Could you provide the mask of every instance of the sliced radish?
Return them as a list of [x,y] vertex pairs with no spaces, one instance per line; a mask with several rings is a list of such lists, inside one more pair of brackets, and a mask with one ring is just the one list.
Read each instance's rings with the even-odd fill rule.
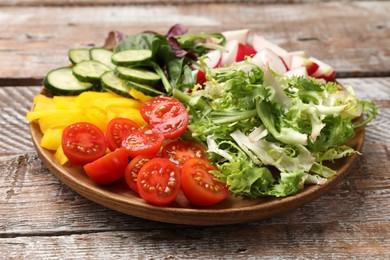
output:
[[229,66],[233,64],[235,62],[238,50],[238,46],[239,44],[238,40],[229,40],[231,41],[227,41],[224,47],[226,48],[226,52],[223,52],[222,55],[220,66]]
[[252,62],[253,62],[257,65],[264,68],[268,67],[275,72],[281,74],[285,74],[287,71],[287,69],[281,57],[280,57],[272,51],[268,49],[262,49],[253,57]]
[[222,52],[219,50],[214,50],[209,52],[204,56],[208,56],[204,59],[205,64],[206,62],[207,67],[211,68],[215,68],[219,66],[221,62],[222,56]]
[[239,43],[238,48],[236,59],[236,62],[239,62],[244,60],[246,56],[248,56],[250,57],[257,53],[255,49],[248,45],[243,44]]
[[247,42],[248,35],[249,33],[249,29],[241,29],[243,30],[238,30],[228,31],[222,32],[222,35],[225,37],[226,41],[236,40],[240,43],[242,44],[246,44]]
[[316,72],[319,67],[319,65],[315,62],[312,60],[299,56],[293,56],[291,60],[291,62],[290,69],[294,69],[302,67],[306,67],[307,71],[308,74],[311,75],[315,72]]
[[308,59],[312,61],[317,64],[318,64],[318,66],[317,70],[310,75],[316,78],[321,78],[327,81],[332,80],[336,75],[336,71],[329,65],[313,57],[311,57]]
[[291,69],[291,65],[292,57],[295,56],[305,57],[306,59],[306,53],[303,51],[292,51],[294,52],[289,52],[285,55],[283,55],[281,56],[285,64],[288,69]]
[[309,77],[308,76],[308,73],[306,67],[301,67],[297,68],[287,71],[284,75],[288,77],[297,76],[301,76],[305,78]]
[[258,52],[263,49],[268,49],[272,51],[279,56],[282,57],[288,54],[288,52],[284,49],[273,43],[269,41],[264,38],[257,35],[254,35],[252,41],[252,45],[254,49]]
[[197,73],[196,79],[198,84],[202,85],[206,82],[206,78],[205,74],[203,70],[198,70]]
[[252,62],[259,67],[264,68],[266,67],[266,65],[264,61],[263,60],[262,54],[261,56],[258,52],[257,54],[255,54],[252,58]]

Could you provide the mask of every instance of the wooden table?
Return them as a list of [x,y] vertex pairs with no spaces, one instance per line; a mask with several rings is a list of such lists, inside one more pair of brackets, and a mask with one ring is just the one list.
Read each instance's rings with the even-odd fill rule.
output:
[[[314,1],[310,4],[298,0],[282,1],[286,4],[277,4],[272,1],[195,1],[168,1],[138,0],[127,6],[128,1],[116,0],[114,5],[108,1],[77,0],[73,1],[33,0],[13,0],[0,3],[0,239],[0,259],[55,259],[162,258],[213,258],[328,259],[390,259],[390,23],[390,3],[385,1],[328,2]],[[25,114],[31,107],[33,96],[39,92],[41,80],[50,69],[68,64],[67,49],[75,47],[101,46],[109,30],[116,29],[130,34],[146,30],[165,32],[174,23],[182,23],[188,26],[191,32],[211,32],[232,29],[248,28],[289,50],[302,50],[334,66],[338,72],[340,82],[354,87],[359,97],[375,100],[380,109],[379,116],[367,127],[363,154],[344,181],[324,196],[294,211],[262,221],[234,225],[198,227],[159,223],[128,216],[103,207],[82,197],[55,178],[42,162],[33,147]]]

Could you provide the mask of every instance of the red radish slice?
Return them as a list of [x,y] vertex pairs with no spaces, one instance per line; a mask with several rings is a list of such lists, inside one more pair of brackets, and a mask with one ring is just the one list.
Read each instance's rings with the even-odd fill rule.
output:
[[288,52],[284,49],[273,43],[269,41],[264,38],[257,35],[254,35],[252,41],[252,45],[254,49],[258,52],[263,49],[268,49],[270,50],[279,56],[282,57],[288,54]]
[[206,62],[207,67],[211,68],[215,68],[219,66],[221,62],[222,58],[222,52],[219,50],[214,50],[209,52],[204,56],[208,56],[204,59],[205,64]]
[[306,67],[307,71],[308,74],[311,75],[315,72],[316,72],[319,67],[319,65],[315,62],[309,59],[299,56],[293,56],[291,60],[291,64],[290,69],[294,69],[302,67]]
[[238,40],[230,40],[232,41],[227,41],[224,47],[225,47],[227,51],[222,53],[222,58],[220,64],[220,66],[229,66],[233,64],[235,62],[238,50],[238,46],[239,44]]
[[206,77],[204,71],[200,70],[198,70],[197,75],[197,83],[201,85],[203,85],[206,81]]
[[243,44],[239,43],[238,48],[236,59],[236,62],[239,62],[244,60],[246,56],[248,56],[250,57],[257,53],[255,49],[248,45]]
[[300,76],[306,78],[308,77],[308,73],[306,67],[300,67],[298,68],[297,68],[287,71],[284,75],[288,77],[296,76]]
[[303,51],[292,51],[294,52],[289,52],[285,55],[283,55],[281,56],[285,64],[288,69],[291,69],[291,66],[292,58],[295,56],[305,57],[306,59],[306,53]]
[[237,30],[222,32],[222,35],[225,37],[226,41],[236,40],[240,43],[242,44],[246,44],[247,42],[248,35],[249,33],[249,29],[245,29],[241,30]]
[[255,64],[261,67],[268,67],[275,72],[281,74],[287,73],[287,69],[282,59],[276,54],[272,51],[268,49],[263,49],[257,53],[253,58]]
[[264,61],[263,60],[262,54],[261,56],[258,52],[257,54],[255,54],[252,58],[252,62],[259,67],[264,68],[266,67],[266,65]]
[[317,64],[318,64],[319,68],[310,75],[316,78],[321,78],[327,81],[331,80],[335,77],[336,73],[336,71],[329,65],[313,57],[311,57],[308,59],[312,61]]

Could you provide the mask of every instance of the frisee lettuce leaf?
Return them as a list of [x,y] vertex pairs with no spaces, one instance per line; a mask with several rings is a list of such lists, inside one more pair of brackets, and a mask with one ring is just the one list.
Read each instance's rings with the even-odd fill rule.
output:
[[209,158],[220,170],[215,172],[216,179],[226,184],[233,195],[250,197],[269,196],[283,197],[299,192],[305,184],[322,184],[337,173],[323,164],[358,152],[345,144],[354,136],[354,129],[371,121],[377,113],[377,106],[369,101],[359,100],[351,87],[341,87],[338,83],[320,81],[313,78],[294,77],[289,78],[276,74],[268,69],[263,70],[255,65],[248,58],[243,62],[233,66],[213,69],[207,68],[200,58],[200,66],[206,73],[207,80],[203,88],[196,86],[192,93],[178,92],[173,94],[187,105],[191,119],[188,127],[192,136],[207,145]]

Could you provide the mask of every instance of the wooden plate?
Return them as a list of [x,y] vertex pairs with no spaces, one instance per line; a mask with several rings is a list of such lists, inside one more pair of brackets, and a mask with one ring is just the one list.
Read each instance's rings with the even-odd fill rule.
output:
[[[267,218],[290,211],[319,197],[331,189],[346,176],[356,160],[358,155],[353,155],[349,157],[338,160],[330,166],[333,169],[337,170],[337,175],[330,179],[323,185],[314,185],[306,186],[303,191],[296,195],[284,198],[256,199],[254,200],[250,199],[236,198],[232,196],[216,206],[208,207],[196,207],[188,203],[183,194],[181,194],[172,205],[163,207],[154,206],[147,203],[128,188],[127,184],[123,180],[109,186],[99,186],[89,179],[81,167],[68,164],[62,166],[58,164],[54,156],[54,153],[41,147],[40,143],[42,136],[37,122],[31,122],[30,127],[33,142],[38,154],[53,174],[65,184],[78,193],[86,198],[104,206],[123,213],[142,218],[157,221],[171,223],[197,225],[209,225],[230,224],[244,222],[255,221]],[[349,143],[350,146],[360,151],[364,142],[365,127],[356,129],[354,138]]]

